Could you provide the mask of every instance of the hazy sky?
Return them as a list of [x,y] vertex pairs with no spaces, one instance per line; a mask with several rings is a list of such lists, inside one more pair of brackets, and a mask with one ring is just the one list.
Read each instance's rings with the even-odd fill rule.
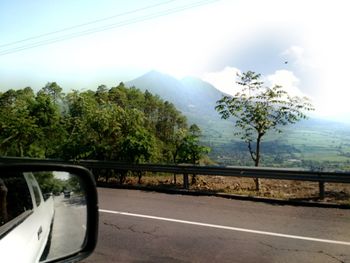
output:
[[120,1],[110,0],[89,1],[83,0],[39,0],[33,1],[1,0],[0,8],[0,90],[30,86],[37,90],[50,81],[56,81],[67,90],[94,88],[100,84],[115,85],[122,81],[128,81],[153,69],[161,71],[180,78],[187,75],[197,76],[212,83],[219,89],[231,93],[236,92],[235,73],[250,70],[262,73],[267,84],[281,84],[291,93],[297,95],[305,95],[311,98],[317,110],[318,115],[350,121],[350,88],[347,80],[350,57],[349,6],[348,1],[314,1],[288,0],[284,1],[222,0],[217,1],[187,0]]

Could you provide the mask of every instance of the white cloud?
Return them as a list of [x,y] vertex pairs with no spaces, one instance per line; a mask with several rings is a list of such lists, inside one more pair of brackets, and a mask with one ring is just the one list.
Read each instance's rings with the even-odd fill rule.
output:
[[305,95],[299,88],[298,86],[300,82],[300,81],[295,75],[292,71],[284,70],[277,70],[274,74],[266,76],[268,77],[266,78],[270,85],[275,86],[273,85],[278,85],[282,86],[284,90],[288,92],[291,96],[295,96],[304,97]]
[[[242,73],[240,69],[233,67],[225,67],[222,71],[212,72],[204,74],[201,78],[215,86],[219,90],[231,95],[233,95],[237,92],[241,90],[241,87],[236,83],[237,75]],[[268,86],[277,85],[281,85],[290,95],[295,96],[305,96],[305,94],[300,90],[298,86],[300,81],[295,75],[292,71],[284,70],[278,70],[272,74],[267,76],[265,79]]]
[[288,62],[300,68],[300,67],[304,69],[312,69],[319,68],[320,66],[320,60],[315,57],[311,57],[311,55],[306,53],[305,48],[302,47],[297,45],[293,45],[286,49],[283,53],[282,51],[281,56],[285,58]]
[[214,86],[221,91],[228,94],[233,95],[240,89],[237,83],[236,84],[236,79],[237,73],[239,74],[242,72],[238,69],[233,67],[225,67],[222,71],[206,73],[201,77],[203,80],[208,82]]

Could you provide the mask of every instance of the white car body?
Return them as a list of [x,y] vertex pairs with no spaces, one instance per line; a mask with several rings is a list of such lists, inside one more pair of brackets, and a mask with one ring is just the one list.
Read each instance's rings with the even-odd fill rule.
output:
[[45,201],[38,183],[32,173],[24,173],[24,177],[27,183],[33,204],[33,209],[21,216],[26,218],[9,231],[0,241],[0,248],[1,262],[19,262],[23,263],[30,262],[39,262],[48,240],[54,215],[54,207],[52,195]]

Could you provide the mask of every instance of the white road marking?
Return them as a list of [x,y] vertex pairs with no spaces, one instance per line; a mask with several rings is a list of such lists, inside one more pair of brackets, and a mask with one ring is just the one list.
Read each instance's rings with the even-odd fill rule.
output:
[[242,228],[211,224],[182,220],[167,218],[147,215],[137,214],[125,212],[108,210],[103,209],[99,209],[99,212],[128,216],[158,220],[177,223],[193,225],[213,228],[234,231],[244,232],[262,235],[265,235],[279,237],[303,240],[319,242],[342,245],[350,246],[350,242],[333,240],[316,238],[303,236],[291,235],[264,231],[254,230]]

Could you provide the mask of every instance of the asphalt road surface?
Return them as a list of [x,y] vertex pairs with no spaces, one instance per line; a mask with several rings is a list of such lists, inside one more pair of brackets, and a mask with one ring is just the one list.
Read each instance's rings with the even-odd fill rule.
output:
[[80,196],[76,196],[72,195],[70,198],[66,198],[61,195],[54,197],[54,203],[55,213],[52,232],[51,243],[49,253],[47,258],[51,259],[68,255],[81,249],[85,237],[86,229],[86,207],[85,198]]
[[88,263],[97,262],[250,262],[338,262],[350,262],[350,210],[307,207],[284,206],[244,201],[232,200],[213,197],[200,197],[177,195],[170,195],[144,191],[107,189],[99,188],[100,217],[98,245],[94,253],[82,262]]

